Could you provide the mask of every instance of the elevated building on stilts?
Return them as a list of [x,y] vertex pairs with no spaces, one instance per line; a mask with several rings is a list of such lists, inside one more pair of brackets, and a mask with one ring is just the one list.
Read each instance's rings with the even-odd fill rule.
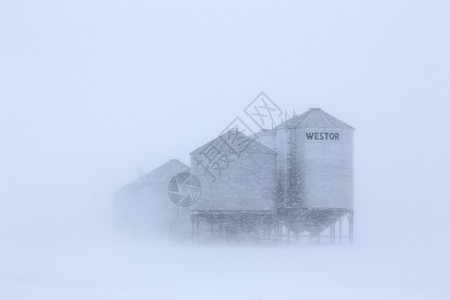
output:
[[[167,222],[177,216],[183,221],[164,225],[178,236],[191,237],[195,241],[247,241],[280,242],[306,239],[314,243],[326,239],[332,243],[346,239],[352,243],[354,211],[353,138],[354,128],[318,108],[312,108],[302,114],[293,116],[272,129],[265,129],[251,136],[244,134],[236,129],[232,129],[190,153],[190,167],[176,165],[182,172],[175,176],[158,181],[160,176],[155,176],[151,184],[143,179],[116,194],[120,212],[126,212],[129,218],[133,219],[131,212],[140,218],[140,222],[156,227],[155,222],[146,222],[146,218]],[[159,219],[140,210],[123,209],[138,202],[143,207],[163,207]],[[146,197],[141,186],[153,190],[169,192],[164,198],[160,191],[157,197]],[[192,226],[186,226],[189,217]],[[159,169],[166,170],[167,166]],[[179,230],[174,229],[178,224]]]

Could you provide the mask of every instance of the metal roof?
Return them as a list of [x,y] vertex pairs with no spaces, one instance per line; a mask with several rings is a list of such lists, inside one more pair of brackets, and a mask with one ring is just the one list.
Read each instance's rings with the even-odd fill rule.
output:
[[190,155],[199,153],[211,146],[221,150],[223,152],[241,152],[238,150],[242,150],[242,152],[257,153],[278,154],[275,151],[265,146],[259,142],[255,140],[255,137],[248,136],[237,130],[233,129],[223,134],[211,141],[191,152]]
[[269,136],[273,135],[273,131],[270,129],[261,129],[261,130],[254,134],[253,137],[256,137]]
[[354,129],[354,128],[320,109],[321,108],[312,108],[300,115],[297,115],[292,117],[276,127],[275,129],[284,128],[341,128]]
[[126,192],[144,186],[151,186],[158,187],[164,185],[165,189],[165,183],[169,180],[175,175],[179,173],[191,169],[186,165],[177,159],[173,159],[153,170],[145,174],[138,179],[128,184],[117,191],[116,193]]

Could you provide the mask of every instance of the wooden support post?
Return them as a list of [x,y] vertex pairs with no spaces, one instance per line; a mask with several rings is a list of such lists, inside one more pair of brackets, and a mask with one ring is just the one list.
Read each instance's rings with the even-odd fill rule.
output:
[[195,219],[195,215],[192,215],[191,213],[191,239],[194,244],[195,240],[195,223],[194,225]]
[[196,238],[198,242],[199,239],[199,216],[196,216]]
[[351,212],[350,210],[348,219],[349,221],[349,243],[352,244],[354,239],[353,234],[353,228],[354,218],[354,214],[352,210]]
[[290,231],[287,227],[286,229],[287,233],[287,240],[289,244],[290,241]]
[[333,223],[330,228],[330,241],[333,245],[335,242],[335,223]]

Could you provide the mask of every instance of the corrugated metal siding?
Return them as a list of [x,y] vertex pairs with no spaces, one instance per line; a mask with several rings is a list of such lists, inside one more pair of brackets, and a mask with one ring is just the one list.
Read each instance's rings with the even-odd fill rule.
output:
[[[320,109],[311,109],[299,116],[295,116],[271,130],[258,133],[257,137],[258,141],[277,152],[277,190],[278,200],[282,206],[321,208],[340,208],[353,209],[353,128]],[[339,133],[339,140],[325,140],[324,135],[322,140],[308,140],[305,133]],[[295,147],[290,147],[289,138],[289,132],[295,132]],[[288,179],[295,182],[295,187],[290,186]],[[293,169],[289,164],[292,160],[295,164]],[[295,152],[292,159],[290,156],[291,151]],[[291,174],[294,169],[296,174]]]
[[[297,129],[297,146],[299,161],[299,172],[303,181],[299,188],[303,206],[317,208],[342,208],[353,209],[353,129],[322,128],[318,129],[310,128],[304,128],[302,129]],[[322,132],[339,133],[339,140],[307,140],[306,133],[316,132]]]
[[216,177],[214,183],[210,176],[206,174],[201,166],[197,165],[193,158],[191,162],[191,173],[198,178],[202,185],[202,195],[198,203],[193,206],[192,210],[271,210],[275,208],[274,192],[276,159],[276,154],[270,153],[264,153],[244,152],[241,156],[234,155],[232,158],[233,161],[226,170],[222,171],[221,175]]

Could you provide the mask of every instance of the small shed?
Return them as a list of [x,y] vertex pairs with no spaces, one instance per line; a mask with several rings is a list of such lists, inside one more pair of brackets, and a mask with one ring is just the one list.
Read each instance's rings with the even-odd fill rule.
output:
[[190,220],[190,212],[189,208],[175,206],[168,198],[167,189],[169,181],[176,175],[182,172],[189,170],[189,167],[178,160],[174,159],[164,164],[123,187],[114,193],[114,209],[115,223],[118,229],[137,232],[140,232],[154,236],[189,238],[191,229]]

